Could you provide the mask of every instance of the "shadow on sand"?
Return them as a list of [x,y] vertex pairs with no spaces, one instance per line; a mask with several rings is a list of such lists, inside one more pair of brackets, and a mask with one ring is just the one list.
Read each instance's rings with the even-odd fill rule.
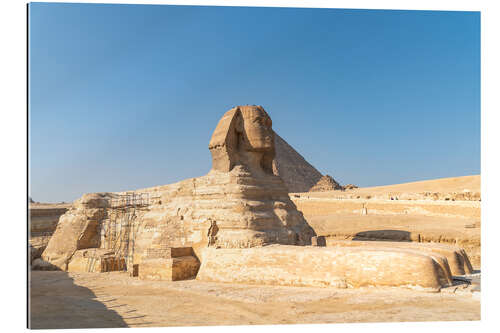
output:
[[[105,304],[110,302],[105,295],[98,296],[88,288],[76,285],[71,277],[66,272],[60,271],[32,271],[30,275],[30,302],[28,318],[28,327],[35,329],[84,328],[98,328],[129,327],[124,320],[118,313]],[[103,300],[96,300],[99,298]]]
[[358,232],[352,240],[369,241],[391,241],[408,242],[412,242],[411,236],[411,232],[399,230],[372,230],[368,231]]

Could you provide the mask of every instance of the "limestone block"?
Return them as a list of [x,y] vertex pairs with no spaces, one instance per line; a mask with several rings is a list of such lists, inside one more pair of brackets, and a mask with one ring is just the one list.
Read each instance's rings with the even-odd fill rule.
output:
[[374,241],[366,241],[334,240],[327,239],[327,246],[353,247],[357,247],[359,246],[364,247],[368,246],[375,247],[393,248],[413,250],[419,251],[423,253],[439,255],[443,256],[447,259],[451,274],[454,276],[458,275],[471,274],[473,269],[469,259],[465,251],[458,247],[443,244],[435,243],[402,242]]
[[83,250],[79,250],[75,252],[68,264],[67,271],[70,272],[98,272],[121,271],[126,269],[125,260],[124,258],[116,257],[113,252],[111,252],[105,249],[85,249]]
[[100,258],[96,258],[92,257],[88,258],[84,257],[76,257],[72,259],[71,259],[69,263],[68,262],[67,271],[70,272],[101,272],[101,262]]
[[109,194],[87,194],[74,203],[72,208],[60,217],[55,231],[41,256],[43,260],[49,262],[63,270],[66,270],[68,263],[74,252],[80,249],[99,247],[100,243],[99,227],[102,220],[106,217],[107,213],[105,208],[105,203],[109,201]]
[[169,247],[165,244],[159,243],[160,244],[155,244],[151,247],[146,250],[145,257],[152,259],[157,258],[174,258],[194,255],[192,247]]
[[195,278],[200,266],[199,260],[192,256],[181,256],[183,257],[169,258],[163,258],[143,259],[138,268],[138,275],[141,280],[158,280],[175,281]]
[[[278,245],[257,248],[237,249],[220,249],[208,248],[203,251],[202,264],[197,276],[198,280],[234,283],[325,287],[352,288],[368,286],[397,286],[436,291],[450,283],[450,278],[439,262],[431,256],[413,251],[397,249],[350,247],[309,247]],[[446,258],[440,257],[441,262],[446,263]]]

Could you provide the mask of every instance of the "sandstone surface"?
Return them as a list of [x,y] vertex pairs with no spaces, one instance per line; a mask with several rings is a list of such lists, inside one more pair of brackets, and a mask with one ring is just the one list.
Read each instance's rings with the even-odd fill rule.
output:
[[140,279],[149,280],[158,280],[175,281],[191,279],[196,277],[200,264],[196,258],[192,256],[183,256],[185,257],[170,258],[168,259],[164,258],[150,259],[143,261],[140,265],[140,269],[138,275]]
[[464,250],[459,247],[436,243],[401,242],[381,241],[360,241],[338,240],[328,239],[326,242],[326,246],[337,247],[368,247],[395,248],[413,250],[411,249],[424,253],[434,254],[445,257],[450,270],[449,274],[455,276],[469,274],[473,274],[473,269],[469,259]]
[[443,287],[451,284],[451,278],[446,258],[439,255],[430,256],[419,252],[406,249],[399,249],[369,246],[324,248],[324,247],[269,246],[245,249],[218,249],[208,248],[204,250],[200,270],[197,277],[200,281],[234,282],[250,284],[263,284],[347,288],[356,288],[370,286],[400,286],[438,291]]

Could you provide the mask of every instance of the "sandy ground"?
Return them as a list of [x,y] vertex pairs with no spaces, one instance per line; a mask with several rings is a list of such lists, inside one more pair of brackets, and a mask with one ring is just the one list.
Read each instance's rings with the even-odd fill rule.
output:
[[413,321],[459,321],[480,319],[480,293],[471,291],[430,293],[397,288],[342,289],[260,286],[199,282],[195,280],[174,282],[158,281],[141,281],[123,272],[99,273],[77,273],[32,271],[31,279],[31,328],[73,328],[175,326],[232,325],[314,323]]

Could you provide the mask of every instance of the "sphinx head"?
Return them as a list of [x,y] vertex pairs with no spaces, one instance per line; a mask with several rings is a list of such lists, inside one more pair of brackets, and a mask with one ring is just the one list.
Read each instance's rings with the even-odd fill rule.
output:
[[219,122],[212,136],[209,146],[212,156],[212,168],[219,171],[228,172],[232,170],[235,165],[241,164],[255,169],[257,167],[267,173],[272,173],[272,161],[275,155],[274,136],[274,132],[272,129],[272,121],[264,109],[260,106],[238,106],[226,112]]

